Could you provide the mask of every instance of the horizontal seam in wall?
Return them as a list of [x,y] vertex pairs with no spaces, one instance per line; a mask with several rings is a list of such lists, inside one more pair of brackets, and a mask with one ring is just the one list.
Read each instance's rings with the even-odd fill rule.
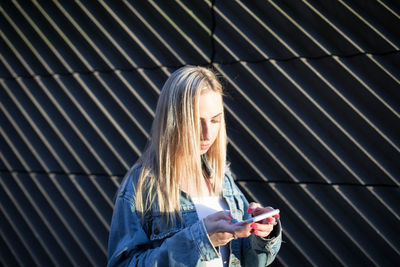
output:
[[[196,64],[202,66],[208,66],[213,64],[220,65],[231,65],[241,63],[248,63],[252,64],[263,63],[271,61],[282,62],[287,62],[295,60],[305,59],[310,60],[317,60],[335,57],[342,58],[351,58],[364,55],[377,56],[383,56],[395,54],[400,52],[400,50],[393,50],[380,53],[362,52],[353,54],[345,55],[331,54],[316,56],[301,56],[285,58],[274,58],[274,57],[258,59],[250,60],[252,59],[246,59],[234,61],[225,62],[219,61],[214,61],[210,63],[200,64]],[[33,75],[21,75],[0,77],[0,79],[5,80],[14,80],[19,78],[26,79],[31,79],[36,77],[40,77],[45,78],[45,77],[62,76],[72,76],[76,74],[85,75],[90,75],[94,73],[112,73],[118,71],[127,72],[131,71],[146,70],[157,70],[161,68],[169,68],[176,69],[181,67],[184,65],[163,65],[161,66],[158,65],[154,66],[142,66],[135,68],[126,68],[104,69],[95,69],[92,71],[82,71],[51,73],[40,73]]]
[[307,181],[299,181],[301,182],[278,180],[271,180],[267,181],[259,180],[251,180],[245,179],[247,180],[237,180],[237,182],[246,183],[254,183],[273,184],[277,184],[298,185],[313,185],[334,186],[347,186],[368,187],[382,187],[399,188],[399,186],[395,185],[386,184],[370,183],[360,184],[356,183],[338,182],[334,182],[326,183],[328,182]]
[[[372,183],[368,184],[363,184],[340,182],[336,182],[328,183],[324,182],[306,181],[297,182],[293,181],[283,180],[271,180],[267,181],[259,180],[253,179],[255,180],[236,180],[236,182],[247,183],[252,183],[275,184],[300,185],[313,185],[336,186],[347,186],[370,187],[379,187],[400,188],[396,185],[382,184],[376,184]],[[110,175],[103,173],[87,173],[73,172],[69,173],[58,171],[53,172],[39,171],[15,170],[10,170],[0,169],[0,174],[8,173],[34,175],[54,175],[77,176],[84,176],[92,178],[94,177],[119,178],[123,178],[125,174],[114,174]]]

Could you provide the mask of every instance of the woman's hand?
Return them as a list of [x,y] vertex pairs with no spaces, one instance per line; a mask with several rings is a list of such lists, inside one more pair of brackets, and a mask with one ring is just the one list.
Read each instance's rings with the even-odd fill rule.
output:
[[251,229],[251,224],[243,225],[237,225],[231,224],[233,218],[223,211],[219,211],[204,218],[204,223],[210,239],[214,247],[225,245],[234,239],[242,237],[246,237],[250,236],[252,228]]
[[[276,224],[276,218],[280,218],[278,213],[276,216],[270,217],[258,222],[252,223],[250,225],[252,232],[256,235],[264,238],[268,236],[273,230],[273,228]],[[272,210],[274,209],[271,207],[262,207],[260,204],[252,202],[249,206],[247,212],[253,215],[253,217]]]

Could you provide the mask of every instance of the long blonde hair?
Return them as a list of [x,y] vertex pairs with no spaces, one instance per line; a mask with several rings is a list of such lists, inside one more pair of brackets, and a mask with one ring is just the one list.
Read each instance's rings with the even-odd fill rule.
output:
[[202,165],[200,153],[200,136],[201,127],[199,115],[199,96],[211,90],[218,92],[222,95],[222,86],[214,72],[207,68],[195,66],[186,66],[177,70],[168,78],[163,87],[158,101],[154,120],[152,125],[150,142],[142,155],[132,169],[142,167],[136,189],[136,209],[142,216],[152,209],[152,205],[156,204],[166,223],[173,221],[180,216],[180,187],[183,179],[190,179],[196,190],[201,191],[201,179],[206,179],[211,192],[216,195],[221,194],[223,178],[225,171],[227,138],[224,117],[222,113],[219,132],[214,142],[205,155],[213,171],[210,177],[206,177]]

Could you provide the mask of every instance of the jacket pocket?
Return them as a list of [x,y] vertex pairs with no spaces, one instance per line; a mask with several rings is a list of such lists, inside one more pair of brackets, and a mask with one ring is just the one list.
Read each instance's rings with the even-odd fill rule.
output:
[[162,241],[166,238],[173,236],[176,233],[183,229],[182,223],[177,218],[175,222],[173,223],[169,223],[168,225],[162,220],[160,215],[156,216],[154,216],[151,225],[151,231],[150,240],[154,242],[161,241]]

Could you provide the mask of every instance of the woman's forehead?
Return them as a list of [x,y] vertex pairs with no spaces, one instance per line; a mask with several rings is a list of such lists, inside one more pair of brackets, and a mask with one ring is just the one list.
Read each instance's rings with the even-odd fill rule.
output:
[[199,109],[200,117],[203,118],[211,118],[216,116],[221,113],[222,113],[223,109],[222,97],[220,93],[212,90],[200,95],[199,104]]

